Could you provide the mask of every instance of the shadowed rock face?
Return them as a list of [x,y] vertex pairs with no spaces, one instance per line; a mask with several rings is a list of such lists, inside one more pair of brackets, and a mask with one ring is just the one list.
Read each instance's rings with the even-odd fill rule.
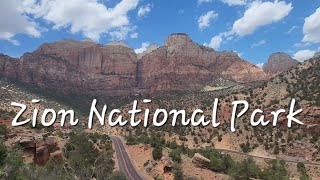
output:
[[316,58],[320,57],[320,52],[319,52],[315,53],[315,54],[313,58]]
[[286,53],[278,52],[279,53],[275,53],[271,54],[267,62],[263,66],[263,70],[266,72],[274,74],[277,74],[290,69],[292,67],[298,64],[299,62],[287,54]]
[[81,42],[72,40],[63,40],[58,42],[42,45],[34,52],[24,54],[21,58],[15,59],[4,55],[0,55],[0,75],[3,76],[16,79],[25,83],[46,89],[49,89],[68,94],[72,93],[77,94],[111,96],[130,95],[138,93],[178,90],[182,91],[187,90],[196,90],[200,89],[205,85],[210,85],[217,78],[223,78],[238,82],[248,82],[262,80],[269,78],[261,69],[250,63],[239,58],[237,54],[233,52],[217,52],[212,49],[196,44],[186,34],[173,34],[168,37],[162,47],[154,47],[138,59],[134,51],[125,44],[117,42],[112,42],[106,45],[96,44],[90,41],[85,41]]

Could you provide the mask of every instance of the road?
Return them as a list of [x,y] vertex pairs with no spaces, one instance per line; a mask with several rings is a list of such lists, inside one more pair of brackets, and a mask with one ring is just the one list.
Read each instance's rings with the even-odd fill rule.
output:
[[133,165],[131,160],[128,155],[126,150],[120,137],[114,136],[110,136],[111,139],[115,147],[116,155],[117,153],[117,158],[120,170],[121,171],[125,174],[128,179],[133,180],[142,180],[144,179],[138,172]]
[[[110,136],[113,143],[115,147],[116,152],[119,166],[120,170],[125,174],[128,179],[133,180],[142,180],[144,179],[135,168],[133,165],[131,160],[128,155],[124,145],[121,138],[117,136]],[[288,163],[297,163],[302,162],[306,165],[320,166],[320,163],[310,162],[306,162],[305,160],[299,159],[291,159],[291,157],[283,158],[272,158],[250,155],[242,152],[224,149],[214,149],[220,152],[238,154],[243,155],[247,157],[257,158],[259,159],[272,160],[276,159],[277,160],[283,160]]]

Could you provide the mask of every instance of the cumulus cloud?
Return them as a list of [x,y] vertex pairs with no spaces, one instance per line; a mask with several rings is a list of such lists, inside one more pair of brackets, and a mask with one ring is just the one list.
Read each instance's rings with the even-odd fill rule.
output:
[[[115,38],[120,40],[123,39],[134,29],[130,23],[128,15],[128,12],[133,10],[137,7],[139,0],[122,0],[113,7],[109,7],[97,0],[31,0],[17,1],[19,0],[1,1],[0,6],[2,16],[0,18],[0,35],[2,39],[11,39],[16,33],[22,33],[34,36],[39,37],[41,33],[37,29],[36,23],[30,20],[25,14],[29,15],[34,19],[42,19],[49,23],[55,29],[67,29],[72,33],[81,33],[86,37],[97,41],[100,39],[101,35],[108,34]],[[8,19],[12,19],[9,22]]]
[[289,14],[293,8],[291,3],[287,3],[284,1],[264,2],[258,1],[254,1],[254,2],[250,4],[245,12],[243,17],[234,22],[232,30],[235,33],[240,36],[243,36],[251,34],[258,28],[281,20]]
[[252,44],[251,47],[252,48],[256,47],[261,46],[267,43],[267,41],[266,40],[262,40],[258,42]]
[[242,5],[246,5],[248,0],[222,0],[222,2],[228,4],[229,6]]
[[1,2],[0,0],[0,9],[1,13],[0,20],[0,39],[7,40],[14,44],[15,45],[19,45],[20,43],[16,40],[14,38],[15,35],[20,33],[29,35],[33,37],[40,37],[41,33],[36,23],[29,18],[25,13],[24,9],[21,4],[20,1],[16,0],[12,0],[6,1],[2,0]]
[[301,51],[296,52],[293,57],[295,59],[300,60],[298,61],[303,61],[311,58],[315,55],[316,51],[310,50],[299,50]]
[[198,0],[198,4],[207,3],[209,3],[213,1],[211,0]]
[[210,47],[214,49],[218,49],[221,45],[222,41],[222,37],[220,36],[214,36],[211,40],[209,44],[208,43],[204,43],[204,46],[206,46]]
[[313,14],[306,18],[305,19],[304,25],[303,28],[304,37],[303,38],[303,42],[316,43],[320,43],[320,20],[319,22],[320,16],[320,6]]
[[208,11],[208,12],[200,16],[198,20],[198,26],[200,30],[202,30],[210,26],[210,22],[214,19],[218,17],[218,14],[213,11]]
[[147,49],[150,45],[151,44],[147,42],[143,42],[140,48],[138,48],[134,50],[136,54],[138,54],[142,53],[147,50]]
[[146,16],[150,11],[151,13],[151,8],[152,8],[151,4],[147,4],[147,5],[140,7],[138,11],[138,17],[141,17]]

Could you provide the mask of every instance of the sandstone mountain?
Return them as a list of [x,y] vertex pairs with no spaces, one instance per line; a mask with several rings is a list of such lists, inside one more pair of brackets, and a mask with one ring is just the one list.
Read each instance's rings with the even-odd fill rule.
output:
[[217,78],[243,83],[268,79],[268,75],[255,65],[243,60],[235,52],[218,52],[212,49],[196,44],[185,34],[173,34],[168,37],[163,46],[159,47],[153,46],[152,49],[139,58],[131,48],[124,44],[119,42],[112,42],[106,45],[96,44],[88,40],[82,42],[73,40],[64,40],[52,43],[42,45],[34,52],[25,54],[20,58],[15,59],[4,55],[0,55],[0,75],[6,77],[18,80],[27,84],[68,94],[96,95],[107,96],[133,95],[139,93],[154,93],[160,91],[167,91],[176,90],[180,91],[189,90],[198,90],[202,88],[206,85],[213,85]]
[[287,54],[282,52],[279,52],[271,54],[268,60],[263,66],[263,70],[266,72],[274,74],[277,74],[284,71],[288,70],[292,67],[298,64],[299,62]]

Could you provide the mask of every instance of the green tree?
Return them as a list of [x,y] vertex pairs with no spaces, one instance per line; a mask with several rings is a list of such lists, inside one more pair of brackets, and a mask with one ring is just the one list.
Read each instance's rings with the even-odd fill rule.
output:
[[163,150],[162,146],[157,146],[153,149],[152,153],[153,159],[156,160],[160,160],[161,159],[163,154],[162,155],[162,150]]
[[183,173],[179,164],[175,163],[173,167],[174,179],[175,180],[183,180]]
[[172,160],[179,163],[181,162],[181,154],[180,150],[176,149],[174,149],[172,150],[171,151],[169,154],[169,158],[170,156]]
[[1,124],[0,125],[0,135],[4,135],[5,136],[8,132],[8,130],[6,126]]
[[117,172],[113,172],[110,178],[110,180],[126,180],[126,176],[121,172],[119,171],[115,171]]
[[7,150],[5,146],[1,141],[0,143],[0,167],[4,165],[6,161],[7,154]]

